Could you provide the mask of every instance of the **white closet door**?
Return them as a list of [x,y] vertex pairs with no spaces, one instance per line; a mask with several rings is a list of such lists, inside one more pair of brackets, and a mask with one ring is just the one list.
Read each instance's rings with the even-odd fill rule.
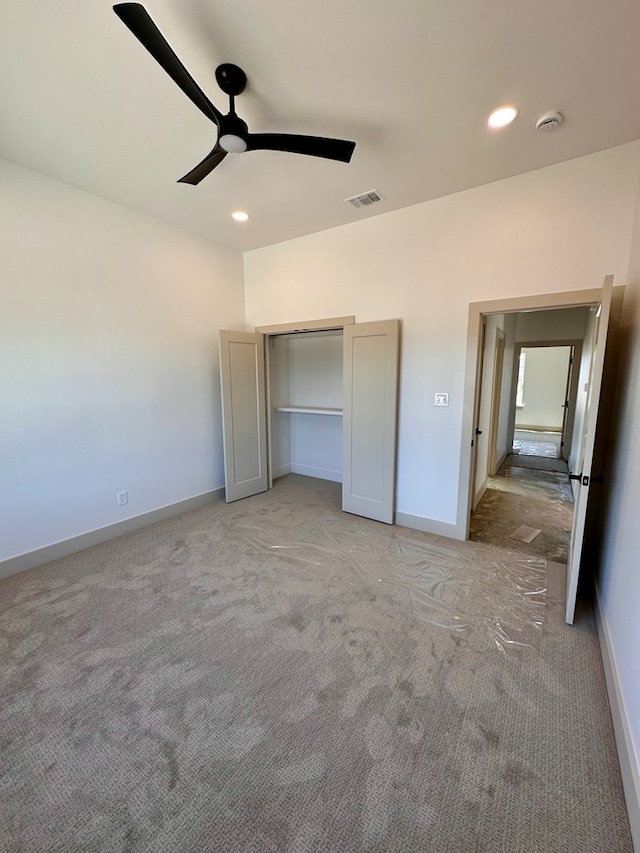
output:
[[342,507],[344,511],[387,523],[394,522],[395,494],[397,400],[399,338],[399,320],[344,326],[344,373],[343,482]]
[[262,492],[268,489],[267,469],[264,345],[263,334],[220,331],[220,361],[223,417],[226,501],[230,502]]

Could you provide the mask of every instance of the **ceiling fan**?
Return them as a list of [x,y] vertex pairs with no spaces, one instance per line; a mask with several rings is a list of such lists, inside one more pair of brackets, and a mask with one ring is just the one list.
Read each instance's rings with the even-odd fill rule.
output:
[[246,75],[238,66],[228,63],[220,65],[216,70],[216,79],[223,92],[229,96],[230,108],[225,116],[213,105],[183,65],[142,5],[138,3],[121,3],[113,7],[116,14],[189,98],[218,128],[218,139],[214,148],[197,166],[178,181],[196,186],[230,153],[259,150],[274,150],[326,158],[349,163],[355,147],[355,142],[329,138],[292,134],[270,133],[249,133],[247,125],[235,112],[235,97],[244,91],[247,81]]

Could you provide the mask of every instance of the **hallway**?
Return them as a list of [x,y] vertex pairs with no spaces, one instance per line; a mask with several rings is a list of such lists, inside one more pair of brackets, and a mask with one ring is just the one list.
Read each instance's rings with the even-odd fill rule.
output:
[[[516,467],[517,457],[510,455],[495,476],[489,477],[486,491],[471,517],[470,534],[471,540],[519,551],[561,563],[567,563],[573,515],[573,497],[567,474],[556,471],[548,471],[527,467]],[[512,534],[523,525],[542,531],[529,543],[512,538]],[[532,464],[536,457],[528,456],[526,465]]]

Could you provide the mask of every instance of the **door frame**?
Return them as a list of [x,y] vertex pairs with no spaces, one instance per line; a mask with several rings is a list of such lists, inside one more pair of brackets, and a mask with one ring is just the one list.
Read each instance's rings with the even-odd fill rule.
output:
[[342,317],[324,318],[315,320],[258,326],[255,327],[254,331],[266,335],[278,335],[296,333],[302,333],[312,331],[327,331],[340,329],[347,325],[355,324],[355,315],[351,315]]
[[469,537],[470,514],[475,473],[473,446],[473,435],[477,400],[478,370],[481,361],[479,351],[483,318],[485,314],[516,313],[526,311],[600,305],[601,300],[602,286],[596,288],[500,299],[481,302],[470,303],[468,314],[468,326],[463,401],[463,411],[458,492],[458,502],[454,537],[465,541]]

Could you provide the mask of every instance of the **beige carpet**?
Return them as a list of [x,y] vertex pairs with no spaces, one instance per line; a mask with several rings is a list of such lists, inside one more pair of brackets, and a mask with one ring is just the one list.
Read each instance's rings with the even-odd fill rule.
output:
[[338,485],[292,475],[279,481],[271,492],[229,506],[217,503],[0,583],[1,706],[0,711],[0,849],[5,853],[120,851],[247,853],[478,851],[632,851],[592,614],[586,609],[573,629],[562,623],[563,567],[477,543],[458,543],[341,514]]

